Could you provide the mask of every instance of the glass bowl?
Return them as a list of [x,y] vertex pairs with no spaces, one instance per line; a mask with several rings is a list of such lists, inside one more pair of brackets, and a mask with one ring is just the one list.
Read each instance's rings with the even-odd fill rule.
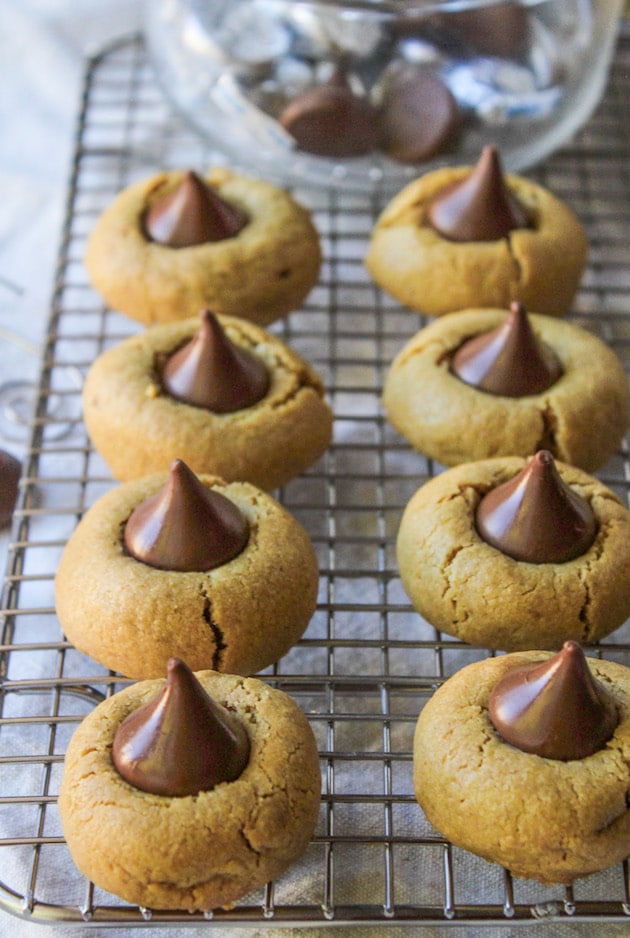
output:
[[379,185],[398,187],[418,175],[441,166],[474,163],[487,142],[497,146],[505,169],[514,173],[533,165],[564,143],[589,117],[604,91],[623,6],[620,0],[368,0],[151,0],[146,7],[146,42],[156,76],[165,93],[211,145],[241,167],[273,180],[366,190]]

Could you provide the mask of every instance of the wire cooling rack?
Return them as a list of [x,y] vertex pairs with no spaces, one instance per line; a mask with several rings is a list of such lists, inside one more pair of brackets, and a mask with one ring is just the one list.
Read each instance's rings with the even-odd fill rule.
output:
[[[294,194],[312,209],[326,255],[321,278],[303,308],[272,328],[317,368],[325,380],[336,417],[333,445],[320,463],[277,494],[309,531],[322,565],[318,609],[302,642],[263,677],[294,696],[310,718],[321,752],[323,799],[316,835],[304,858],[284,876],[213,916],[160,912],[128,906],[85,881],[75,869],[63,841],[56,806],[65,748],[75,725],[99,701],[125,683],[80,654],[65,641],[54,613],[53,578],[64,544],[84,510],[113,484],[106,467],[92,450],[80,417],[81,379],[98,352],[133,333],[138,327],[105,307],[88,284],[82,262],[85,240],[99,213],[125,184],[166,166],[205,168],[217,157],[171,111],[155,83],[141,40],[134,36],[104,50],[88,62],[58,270],[23,481],[13,524],[2,603],[3,631],[0,653],[0,909],[40,922],[138,926],[156,924],[291,925],[519,923],[539,921],[630,922],[630,881],[626,864],[576,882],[574,888],[549,888],[521,880],[450,845],[429,826],[412,795],[412,736],[418,712],[435,687],[462,666],[487,654],[436,632],[412,610],[400,584],[393,552],[401,511],[414,490],[441,468],[411,450],[384,421],[378,397],[391,358],[423,322],[375,289],[362,265],[370,231],[386,195],[366,197],[337,192],[300,190]],[[626,105],[630,91],[630,41],[620,42],[605,100],[578,139],[531,175],[572,204],[587,228],[592,254],[571,319],[608,340],[628,368],[630,361],[630,264],[627,241],[630,230],[630,119]],[[627,500],[630,469],[627,441],[598,475]],[[594,652],[630,664],[630,635],[625,625]]]

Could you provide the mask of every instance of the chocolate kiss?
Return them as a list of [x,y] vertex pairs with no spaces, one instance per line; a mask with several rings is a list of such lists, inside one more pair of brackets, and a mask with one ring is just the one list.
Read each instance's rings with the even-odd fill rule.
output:
[[171,396],[186,403],[211,410],[216,413],[230,413],[253,405],[264,397],[269,387],[269,374],[261,359],[247,350],[241,348],[230,340],[215,315],[205,309],[201,314],[201,327],[195,337],[169,357],[162,371],[162,385]]
[[484,541],[516,560],[532,563],[561,563],[582,555],[593,542],[597,529],[595,517],[589,504],[562,480],[550,452],[542,450],[511,480],[491,490],[481,499],[476,512],[476,527]]
[[165,570],[182,571],[206,571],[226,563],[240,553],[247,543],[249,532],[247,521],[234,503],[219,493],[204,486],[182,460],[177,460],[172,464],[168,480],[161,490],[138,505],[127,521],[124,532],[124,543],[127,550],[133,557],[150,566]]
[[512,302],[509,314],[501,325],[490,332],[479,335],[465,342],[454,354],[451,364],[452,372],[463,381],[489,393],[511,397],[521,397],[540,393],[552,386],[562,374],[561,366],[553,351],[536,337],[523,304]]
[[368,98],[354,93],[343,69],[337,68],[327,83],[310,89],[291,100],[279,116],[280,123],[294,137],[298,149],[325,157],[349,157],[363,155],[375,149],[378,144],[376,113]]
[[242,213],[221,198],[216,191],[192,171],[187,171],[176,188],[155,202],[147,211],[145,217],[145,230],[152,240],[174,248],[186,247],[223,240],[234,236],[245,226],[246,220]]
[[159,695],[130,714],[119,726],[113,741],[112,756],[115,767],[121,776],[134,787],[154,794],[168,796],[184,796],[210,790],[222,782],[232,781],[239,777],[248,763],[250,747],[247,731],[238,718],[210,697],[187,665],[176,657],[168,660],[166,684]]
[[445,238],[458,242],[473,241],[493,241],[505,237],[513,230],[530,226],[528,217],[524,209],[508,189],[505,183],[497,150],[491,144],[483,147],[479,162],[465,180],[447,189],[430,203],[427,216],[433,228]]
[[489,698],[489,717],[496,730],[504,740],[522,751],[557,760],[566,761],[585,758],[603,747],[613,734],[618,722],[618,715],[612,695],[591,673],[582,650],[576,642],[567,640],[559,653],[542,663],[526,665],[508,672],[494,688]]
[[385,86],[383,97],[378,112],[382,148],[394,159],[404,162],[419,162],[427,160],[449,147],[454,141],[460,129],[460,116],[457,102],[446,85],[432,68],[407,66],[393,71]]
[[0,449],[0,527],[4,527],[10,523],[18,494],[19,481],[21,473],[21,462],[8,452]]

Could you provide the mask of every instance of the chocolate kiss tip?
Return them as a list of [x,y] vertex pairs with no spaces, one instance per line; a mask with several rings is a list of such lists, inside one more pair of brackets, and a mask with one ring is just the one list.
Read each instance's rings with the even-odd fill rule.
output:
[[597,531],[597,523],[589,503],[570,488],[561,478],[551,452],[543,450],[538,452],[514,478],[492,489],[481,499],[476,512],[476,526],[481,539],[515,560],[532,563],[563,563],[584,554],[593,542]]
[[170,658],[167,665],[167,677],[163,689],[155,698],[131,713],[119,726],[113,741],[112,758],[118,773],[134,787],[158,795],[179,797],[211,790],[218,784],[236,780],[248,763],[250,747],[247,731],[238,718],[210,697],[188,666],[180,659]]
[[200,313],[201,323],[199,332],[188,342],[169,356],[163,368],[161,379],[164,390],[174,398],[190,405],[207,409],[215,413],[231,413],[254,405],[266,395],[270,382],[269,373],[261,358],[231,341],[216,316],[207,309]]
[[176,188],[157,200],[146,212],[144,224],[146,232],[152,240],[173,248],[189,247],[208,242],[214,242],[235,236],[244,227],[246,220],[240,211],[221,198],[214,188],[206,183],[192,171],[187,171]]
[[508,672],[497,684],[490,695],[488,712],[492,724],[504,740],[522,751],[557,760],[566,761],[585,758],[602,748],[614,733],[619,718],[613,697],[604,685],[593,677],[581,648],[575,641],[567,641],[558,653],[542,663],[525,665]]
[[244,549],[249,535],[248,523],[237,506],[225,496],[205,486],[182,460],[176,460],[172,465],[167,481],[160,491],[144,500],[131,514],[124,529],[124,543],[129,554],[147,565],[165,570],[180,571],[207,571],[230,561]]
[[478,163],[464,180],[448,188],[431,202],[428,209],[429,222],[436,231],[444,237],[457,242],[474,241],[492,241],[501,239],[514,230],[529,227],[529,220],[525,210],[505,184],[497,149],[487,144],[483,149]]
[[505,320],[494,330],[473,337],[462,344],[454,353],[451,363],[451,371],[464,382],[488,393],[516,398],[542,393],[553,385],[562,374],[562,368],[553,350],[539,339],[534,332],[523,304],[514,301]]

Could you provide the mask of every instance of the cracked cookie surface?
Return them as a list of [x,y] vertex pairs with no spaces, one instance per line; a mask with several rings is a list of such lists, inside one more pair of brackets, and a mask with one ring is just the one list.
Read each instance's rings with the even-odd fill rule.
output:
[[630,513],[612,491],[590,475],[563,463],[555,463],[564,482],[589,503],[599,526],[594,542],[583,555],[563,563],[535,564],[514,560],[481,539],[475,527],[475,511],[482,497],[491,489],[513,478],[527,462],[517,457],[464,463],[433,478],[418,490],[405,508],[397,536],[397,559],[403,585],[415,609],[433,626],[470,644],[500,650],[557,649],[569,638],[583,645],[597,641],[621,626],[630,614]]
[[332,412],[324,397],[323,383],[309,364],[266,330],[236,317],[218,317],[232,342],[258,355],[268,369],[271,387],[257,404],[231,413],[220,414],[176,400],[162,390],[159,363],[198,333],[199,316],[177,323],[152,327],[101,354],[94,362],[86,378],[83,394],[84,420],[95,448],[101,453],[115,477],[124,481],[167,469],[175,458],[183,459],[194,472],[215,474],[228,481],[245,480],[269,491],[305,471],[329,446],[332,433]]
[[460,380],[449,370],[453,353],[468,339],[494,329],[503,322],[508,312],[500,309],[467,309],[440,318],[415,334],[394,359],[384,385],[383,402],[389,421],[415,448],[447,465],[505,455],[530,456],[542,448],[551,451],[556,458],[591,472],[600,467],[614,453],[627,429],[630,409],[627,378],[620,360],[602,340],[574,324],[530,312],[529,319],[535,334],[554,352],[562,368],[562,375],[546,392],[516,398],[487,393]]
[[317,280],[321,262],[319,237],[308,212],[285,191],[271,184],[239,175],[217,167],[205,177],[223,199],[245,214],[249,221],[237,236],[184,248],[174,248],[151,241],[145,236],[143,218],[151,204],[174,189],[184,175],[177,171],[164,172],[134,184],[123,190],[99,218],[88,240],[85,262],[93,285],[111,307],[145,324],[175,321],[193,316],[206,306],[214,312],[240,316],[265,325],[285,315],[300,304]]
[[471,171],[469,167],[442,168],[422,176],[402,189],[384,209],[374,228],[365,262],[368,270],[375,281],[402,304],[427,315],[437,316],[471,306],[490,307],[508,307],[512,301],[521,301],[527,308],[549,315],[563,315],[568,311],[581,279],[587,256],[587,243],[584,229],[572,210],[546,189],[523,177],[506,175],[505,183],[533,221],[533,227],[514,230],[508,237],[493,242],[453,242],[439,235],[428,222],[428,206],[438,193],[464,179]]
[[120,776],[112,761],[111,750],[116,730],[125,717],[158,694],[163,684],[162,680],[146,681],[123,689],[93,710],[74,733],[67,750],[59,802],[63,831],[77,867],[100,887],[130,902],[151,908],[202,911],[230,905],[252,889],[281,874],[304,853],[313,834],[319,807],[321,786],[318,753],[311,728],[299,706],[285,694],[255,679],[204,671],[196,675],[209,695],[240,718],[247,729],[251,747],[249,763],[237,780],[221,783],[210,791],[182,797],[155,795],[136,789]]
[[136,506],[162,488],[168,475],[157,474],[123,484],[102,496],[84,515],[66,545],[55,578],[56,612],[66,636],[78,649],[106,666],[136,680],[162,676],[169,657],[180,657],[194,670],[212,668],[229,673],[252,674],[275,662],[299,640],[315,611],[318,586],[318,561],[306,531],[274,498],[248,483],[226,483],[214,476],[200,475],[200,481],[233,501],[244,515],[251,531],[244,550],[227,563],[206,572],[186,572],[155,569],[135,559],[124,550],[123,527]]
[[488,701],[492,689],[510,669],[549,657],[543,652],[528,652],[492,658],[466,666],[443,684],[420,712],[414,738],[414,791],[430,823],[454,844],[510,869],[514,875],[552,883],[571,883],[575,878],[603,869],[628,857],[630,838],[630,668],[604,660],[586,659],[594,675],[613,695],[620,717],[615,733],[604,747],[586,758],[563,762],[523,752],[503,741],[488,718]]

